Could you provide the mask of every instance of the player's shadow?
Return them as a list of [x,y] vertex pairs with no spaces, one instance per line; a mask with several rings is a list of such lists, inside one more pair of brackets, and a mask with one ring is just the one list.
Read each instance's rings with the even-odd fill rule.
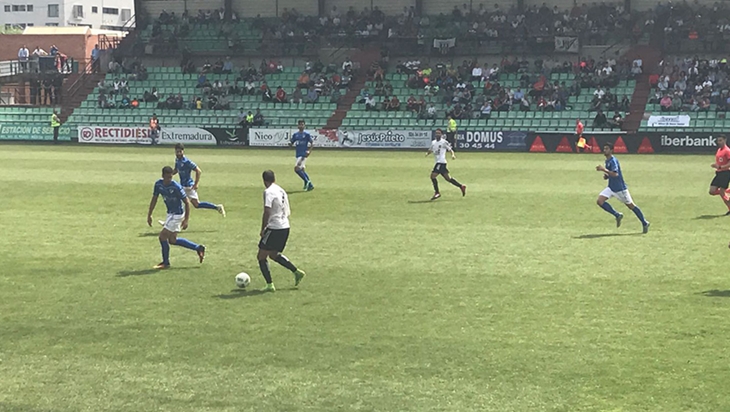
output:
[[[182,232],[179,233],[185,233],[183,234],[192,233],[215,233],[218,231],[216,230],[186,230]],[[159,236],[159,232],[147,232],[143,233],[139,233],[138,237],[155,237]]]
[[285,289],[281,289],[277,288],[275,292],[267,292],[256,289],[251,290],[241,289],[235,289],[231,290],[229,294],[222,294],[214,295],[211,297],[226,300],[242,298],[251,297],[257,296],[270,293],[277,294],[283,292],[297,291],[299,289],[293,288]]
[[433,200],[430,199],[426,200],[410,200],[409,199],[408,204],[421,204],[434,203],[449,202],[449,200],[441,199]]
[[633,236],[640,236],[644,234],[642,233],[606,233],[602,234],[588,234],[572,237],[575,239],[593,239],[610,237]]
[[119,271],[116,276],[121,277],[138,276],[151,275],[157,273],[161,273],[173,271],[196,269],[196,267],[173,267],[175,268],[164,269],[164,270],[149,268],[151,269],[146,269],[127,271]]
[[696,220],[710,220],[718,218],[725,217],[725,214],[721,214],[719,215],[702,215],[695,218],[693,219]]
[[730,297],[730,290],[719,290],[715,289],[713,290],[709,290],[701,292],[704,296],[709,297]]

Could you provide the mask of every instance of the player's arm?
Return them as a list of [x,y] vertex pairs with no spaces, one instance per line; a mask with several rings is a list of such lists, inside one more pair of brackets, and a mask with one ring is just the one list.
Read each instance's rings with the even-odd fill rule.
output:
[[190,212],[190,203],[188,198],[184,196],[183,200],[184,204],[184,217],[182,223],[182,229],[185,230],[187,229]]
[[271,207],[265,206],[264,209],[262,217],[262,221],[261,230],[260,236],[264,237],[263,236],[265,230],[271,214]]
[[310,137],[307,147],[307,152],[306,156],[308,157],[311,153],[313,149],[314,145],[314,142],[312,138]]
[[448,146],[448,152],[452,153],[451,154],[452,159],[453,159],[457,158],[455,157],[455,153],[452,147],[450,146]]
[[197,190],[201,174],[202,174],[202,170],[198,167],[197,166],[194,170],[195,174],[195,178],[193,187],[192,188],[193,190]]
[[152,197],[150,202],[147,219],[148,226],[152,226],[152,214],[156,206],[157,200],[158,200],[158,196],[155,192]]
[[613,171],[606,168],[602,165],[595,166],[597,171],[602,172],[606,174],[611,177],[616,177],[618,176],[618,172],[617,171]]

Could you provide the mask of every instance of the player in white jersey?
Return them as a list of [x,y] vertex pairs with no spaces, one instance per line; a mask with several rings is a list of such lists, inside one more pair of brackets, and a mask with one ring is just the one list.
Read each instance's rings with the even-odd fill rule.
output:
[[298,268],[281,253],[286,246],[290,229],[289,219],[290,209],[287,193],[280,186],[275,183],[275,175],[272,170],[263,171],[263,180],[266,188],[264,192],[264,205],[258,255],[259,266],[267,285],[261,290],[273,292],[275,288],[272,280],[268,263],[269,258],[291,271],[295,278],[295,287],[299,284],[306,274]]
[[466,187],[450,176],[447,166],[446,155],[447,151],[451,153],[452,159],[455,159],[454,151],[449,142],[443,139],[443,131],[439,128],[435,133],[436,137],[428,151],[426,155],[427,156],[433,153],[435,158],[435,164],[430,176],[435,192],[431,200],[435,200],[441,197],[438,185],[437,177],[440,175],[447,181],[453,185],[460,188],[463,197],[466,193]]

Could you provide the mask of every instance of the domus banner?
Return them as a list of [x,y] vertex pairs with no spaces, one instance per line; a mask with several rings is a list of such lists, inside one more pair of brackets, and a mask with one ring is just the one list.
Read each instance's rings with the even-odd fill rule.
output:
[[472,151],[523,151],[527,150],[526,141],[529,132],[523,131],[458,131],[457,136],[456,149]]

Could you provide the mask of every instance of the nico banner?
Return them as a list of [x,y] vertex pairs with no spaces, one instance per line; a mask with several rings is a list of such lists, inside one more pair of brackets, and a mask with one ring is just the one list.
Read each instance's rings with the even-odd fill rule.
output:
[[[431,131],[413,130],[367,130],[347,131],[323,129],[307,130],[314,139],[314,145],[320,147],[367,148],[401,148],[405,149],[426,148],[431,144]],[[259,129],[249,129],[249,145],[254,146],[263,146],[268,147],[287,146],[296,129]]]

